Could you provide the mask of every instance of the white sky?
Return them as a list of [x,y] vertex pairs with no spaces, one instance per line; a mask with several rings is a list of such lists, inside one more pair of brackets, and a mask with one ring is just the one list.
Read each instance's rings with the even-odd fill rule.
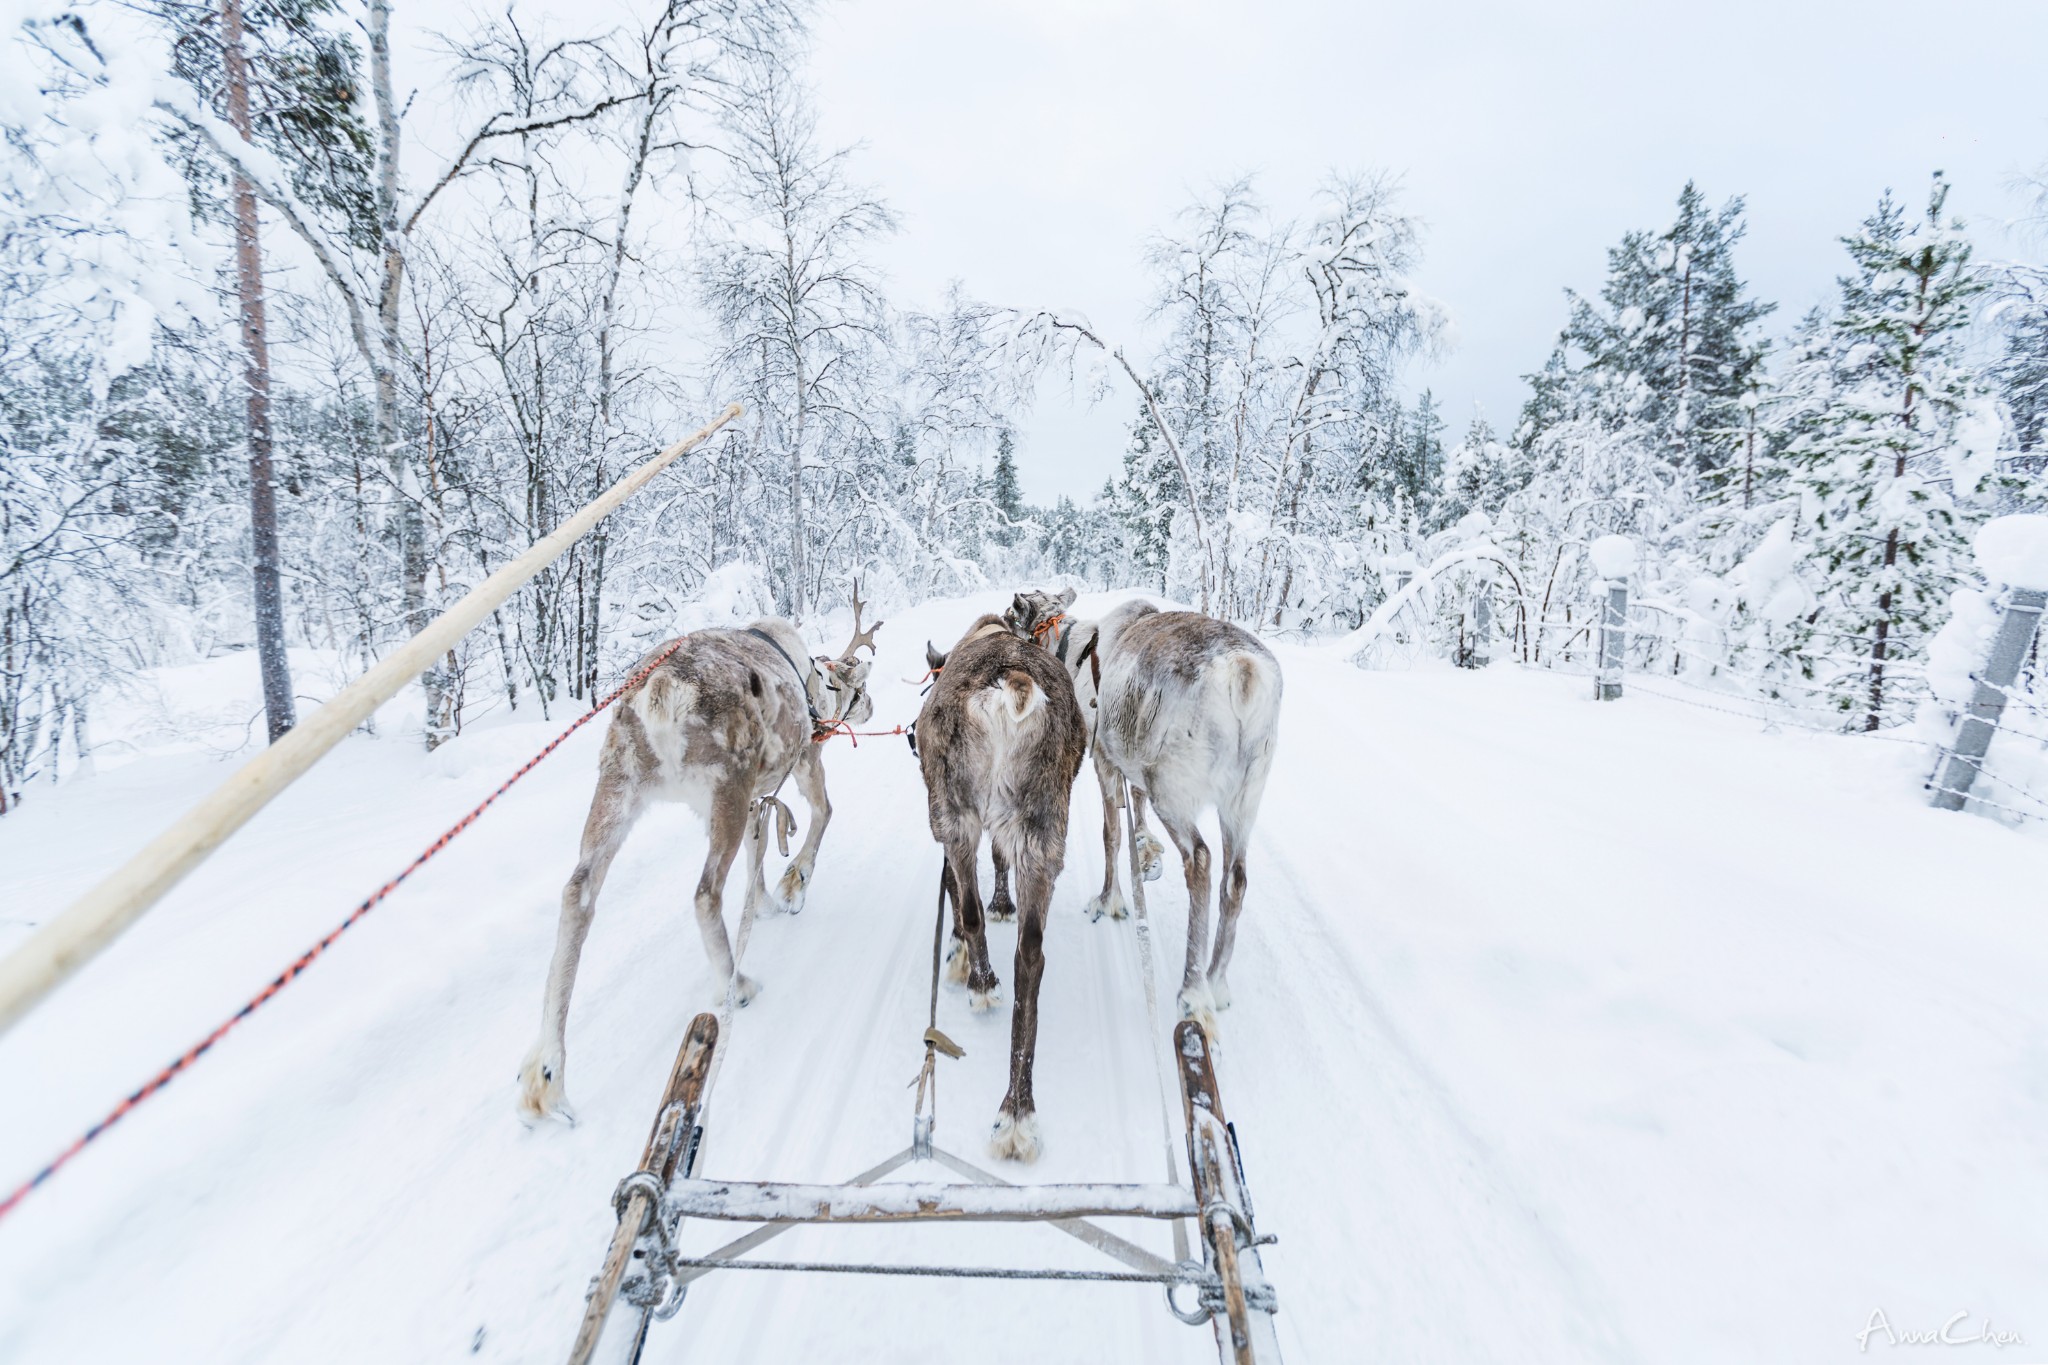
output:
[[[1713,201],[1746,194],[1751,228],[1737,265],[1785,323],[1827,295],[1842,260],[1838,243],[1889,185],[1914,203],[1937,167],[1956,183],[1950,206],[1978,228],[1980,255],[2013,254],[2004,226],[2022,207],[2011,178],[2048,161],[2048,4],[2037,0],[1718,0],[1710,6],[1609,0],[1226,4],[1216,0],[824,0],[811,67],[828,139],[866,144],[858,168],[903,214],[906,229],[880,253],[903,301],[931,302],[950,278],[993,302],[1078,309],[1140,356],[1148,352],[1142,246],[1197,189],[1251,171],[1275,208],[1297,212],[1328,168],[1384,168],[1404,178],[1407,208],[1426,222],[1426,259],[1416,283],[1449,307],[1457,338],[1451,355],[1410,378],[1434,386],[1455,438],[1476,404],[1505,427],[1521,403],[1519,375],[1540,365],[1563,318],[1562,288],[1596,289],[1608,249],[1625,230],[1666,225],[1681,184],[1692,176]],[[1049,384],[1019,452],[1026,492],[1034,500],[1092,491],[1121,457],[1129,394],[1092,409]]]

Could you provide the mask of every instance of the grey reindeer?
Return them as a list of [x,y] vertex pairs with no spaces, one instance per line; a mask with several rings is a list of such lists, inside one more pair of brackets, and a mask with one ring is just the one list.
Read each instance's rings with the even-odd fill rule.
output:
[[915,730],[933,837],[945,848],[944,882],[954,907],[955,949],[949,976],[968,985],[971,1007],[983,1011],[999,1003],[998,980],[990,961],[977,875],[978,850],[985,833],[995,857],[1015,875],[1018,923],[1009,1084],[993,1129],[989,1149],[1000,1158],[1035,1161],[1042,1145],[1032,1088],[1039,990],[1044,968],[1043,937],[1052,887],[1063,865],[1071,791],[1086,747],[1085,723],[1067,672],[1044,651],[1014,635],[997,616],[979,618],[948,654],[928,648],[928,660],[939,675],[918,716]]
[[788,813],[775,794],[793,775],[812,816],[805,840],[778,883],[779,899],[790,912],[800,911],[831,811],[818,737],[840,723],[865,724],[874,710],[866,690],[879,623],[863,631],[858,585],[854,588],[854,637],[838,656],[810,657],[794,625],[775,617],[745,627],[694,632],[616,707],[600,753],[597,785],[583,832],[577,864],[562,893],[561,916],[543,1002],[540,1035],[519,1072],[520,1110],[529,1118],[574,1118],[565,1093],[565,1030],[578,961],[607,871],[639,815],[653,802],[683,802],[706,820],[710,847],[694,894],[696,917],[715,979],[714,1004],[732,994],[742,1006],[755,996],[759,983],[737,972],[722,913],[722,892],[741,842],[748,850],[747,907],[759,905],[766,892],[763,866],[770,818],[788,825]]
[[[1214,1012],[1231,1005],[1227,976],[1247,883],[1246,852],[1274,755],[1283,682],[1277,660],[1259,640],[1238,626],[1194,612],[1163,611],[1142,599],[1124,603],[1094,622],[1065,619],[1076,593],[1069,588],[1060,594],[1032,591],[1017,594],[1004,620],[1015,636],[1038,639],[1069,672],[1092,726],[1092,747],[1104,805],[1105,878],[1102,892],[1089,904],[1091,915],[1121,917],[1126,911],[1117,878],[1122,793],[1127,790],[1141,839],[1148,798],[1182,859],[1189,898],[1187,957],[1179,1000],[1183,1013],[1214,1025]],[[1216,810],[1221,839],[1220,907],[1213,951],[1203,967],[1209,924],[1211,856],[1196,821],[1210,807]]]

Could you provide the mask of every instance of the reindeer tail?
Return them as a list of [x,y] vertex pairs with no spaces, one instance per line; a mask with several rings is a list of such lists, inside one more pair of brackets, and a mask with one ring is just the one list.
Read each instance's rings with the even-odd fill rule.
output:
[[998,714],[1004,716],[1014,725],[1020,725],[1033,715],[1046,704],[1045,694],[1028,672],[1021,669],[1011,669],[1000,678],[1001,701],[997,708]]
[[1248,652],[1233,652],[1225,657],[1223,671],[1224,687],[1232,710],[1244,727],[1265,729],[1277,714],[1281,685],[1279,671],[1270,657]]

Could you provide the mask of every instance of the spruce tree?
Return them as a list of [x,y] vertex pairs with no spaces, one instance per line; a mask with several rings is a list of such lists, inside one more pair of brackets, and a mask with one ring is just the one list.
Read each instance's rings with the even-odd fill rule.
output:
[[1985,287],[1970,266],[1971,250],[1958,222],[1942,219],[1948,183],[1937,173],[1924,214],[1910,221],[1888,192],[1858,233],[1844,239],[1853,269],[1843,278],[1826,348],[1833,361],[1824,400],[1788,453],[1792,477],[1811,516],[1807,545],[1821,584],[1805,653],[1841,664],[1861,653],[1861,666],[1821,670],[1833,704],[1872,731],[1898,713],[1898,681],[1886,674],[1889,663],[1921,654],[1943,617],[1968,555],[1965,528],[1959,524],[1955,495],[1971,493],[1956,441],[1957,421],[1981,394],[1964,354],[1972,300]]
[[1500,441],[1484,417],[1475,415],[1463,438],[1451,449],[1442,468],[1439,489],[1433,505],[1434,515],[1429,524],[1436,530],[1451,526],[1474,510],[1497,516],[1509,497],[1528,483],[1527,467],[1518,450]]
[[1432,391],[1425,389],[1412,409],[1397,409],[1397,435],[1389,451],[1391,469],[1386,480],[1370,478],[1368,466],[1361,469],[1360,488],[1368,492],[1381,487],[1385,492],[1405,498],[1408,504],[1426,517],[1439,485],[1445,457],[1442,435],[1446,425],[1437,411]]
[[1132,563],[1164,589],[1174,513],[1178,503],[1179,476],[1145,404],[1140,403],[1120,476],[1106,492],[1105,502],[1112,517],[1123,528]]
[[2011,415],[2020,451],[2028,453],[2048,453],[2048,279],[2028,282],[2032,286],[2013,303],[2003,348],[1991,374]]
[[1575,296],[1563,341],[1583,355],[1585,371],[1594,379],[1631,386],[1630,417],[1671,447],[1667,457],[1675,467],[1701,472],[1723,468],[1735,460],[1746,424],[1741,398],[1762,355],[1753,331],[1773,306],[1750,298],[1733,265],[1733,249],[1744,235],[1740,196],[1713,210],[1691,181],[1681,191],[1673,224],[1661,233],[1631,232],[1609,254],[1609,271],[1597,303]]
[[1023,518],[1025,513],[1013,450],[1015,441],[1011,432],[1006,428],[999,432],[990,497],[1005,523],[997,529],[993,537],[998,543],[1006,546],[1014,543],[1014,525]]

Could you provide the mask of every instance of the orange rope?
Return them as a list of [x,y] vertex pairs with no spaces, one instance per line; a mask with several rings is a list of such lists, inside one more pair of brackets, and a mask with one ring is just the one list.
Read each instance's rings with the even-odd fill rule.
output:
[[338,938],[470,826],[507,791],[579,729],[639,684],[684,645],[687,636],[679,637],[526,762],[481,803],[454,824],[404,868],[360,904],[345,920],[305,951],[238,1010],[198,1042],[159,1071],[0,1202],[0,1220],[90,1144],[195,1063],[236,1026],[277,995],[329,949]]
[[839,734],[847,735],[857,749],[858,737],[877,737],[906,734],[906,728],[900,725],[886,730],[861,731],[853,729],[850,722],[844,719],[828,722],[819,722],[814,728],[813,743],[821,743]]

